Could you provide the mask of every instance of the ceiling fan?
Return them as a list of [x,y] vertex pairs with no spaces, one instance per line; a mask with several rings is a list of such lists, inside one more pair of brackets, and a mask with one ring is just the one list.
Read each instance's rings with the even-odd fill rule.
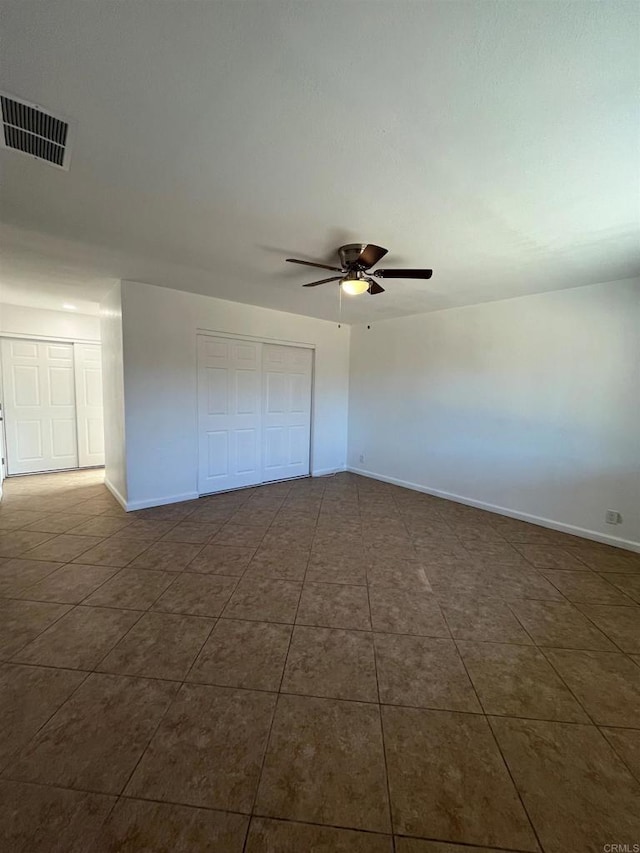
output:
[[370,268],[375,265],[387,254],[388,250],[372,244],[347,244],[338,249],[341,267],[289,258],[287,262],[325,269],[340,273],[339,275],[302,285],[306,287],[312,287],[339,280],[343,291],[350,295],[358,295],[367,292],[373,296],[384,292],[384,288],[368,276],[373,275],[379,278],[400,278],[429,279],[432,275],[432,269],[379,269],[369,273]]

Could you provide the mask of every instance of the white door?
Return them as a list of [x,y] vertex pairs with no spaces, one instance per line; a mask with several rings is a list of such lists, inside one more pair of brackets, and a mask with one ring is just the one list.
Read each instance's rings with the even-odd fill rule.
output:
[[104,466],[104,436],[103,413],[101,347],[97,344],[74,343],[75,384],[79,467]]
[[8,474],[21,474],[78,467],[77,445],[73,345],[49,342],[2,339],[2,362]]
[[261,343],[198,335],[198,367],[199,471],[198,481],[199,493],[203,494],[257,484],[261,482]]
[[263,482],[309,475],[312,364],[312,350],[303,348],[263,344]]

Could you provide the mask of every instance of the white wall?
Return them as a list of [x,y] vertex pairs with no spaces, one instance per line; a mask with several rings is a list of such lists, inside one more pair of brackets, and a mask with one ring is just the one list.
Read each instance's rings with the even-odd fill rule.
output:
[[24,335],[48,339],[60,339],[90,341],[100,342],[100,318],[92,315],[22,306],[4,303],[0,305],[0,335],[8,336],[15,335]]
[[[640,543],[640,280],[628,280],[403,318],[352,328],[348,468],[464,500],[503,509],[516,516],[546,519],[562,529],[578,528],[597,538],[612,536],[629,543]],[[606,509],[620,511],[624,522],[616,527],[604,523]]]
[[318,474],[345,469],[346,459],[350,328],[326,321],[133,282],[122,282],[122,302],[127,458],[128,507],[132,508],[194,497],[197,493],[197,413],[196,330],[230,333],[315,346],[314,403],[312,418],[312,472]]
[[121,295],[121,285],[119,283],[106,294],[100,306],[100,318],[102,345],[103,410],[105,439],[105,483],[120,501],[126,505],[127,497],[125,417],[124,398],[123,341]]

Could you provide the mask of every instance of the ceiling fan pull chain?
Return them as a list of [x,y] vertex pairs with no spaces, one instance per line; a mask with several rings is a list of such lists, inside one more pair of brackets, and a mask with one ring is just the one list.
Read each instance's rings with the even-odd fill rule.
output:
[[341,328],[342,312],[342,288],[340,284],[338,285],[339,297],[339,309],[338,328]]

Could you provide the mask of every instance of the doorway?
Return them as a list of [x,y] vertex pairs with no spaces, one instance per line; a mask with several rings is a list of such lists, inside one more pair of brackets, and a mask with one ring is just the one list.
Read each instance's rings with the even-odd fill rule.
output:
[[313,351],[309,348],[198,334],[198,431],[199,449],[198,490],[201,495],[273,481],[308,475],[310,470],[310,439]]
[[0,347],[1,356],[6,450],[6,474],[13,475],[44,472],[104,465],[104,434],[102,404],[101,348],[99,344],[58,342],[42,340],[3,338]]

